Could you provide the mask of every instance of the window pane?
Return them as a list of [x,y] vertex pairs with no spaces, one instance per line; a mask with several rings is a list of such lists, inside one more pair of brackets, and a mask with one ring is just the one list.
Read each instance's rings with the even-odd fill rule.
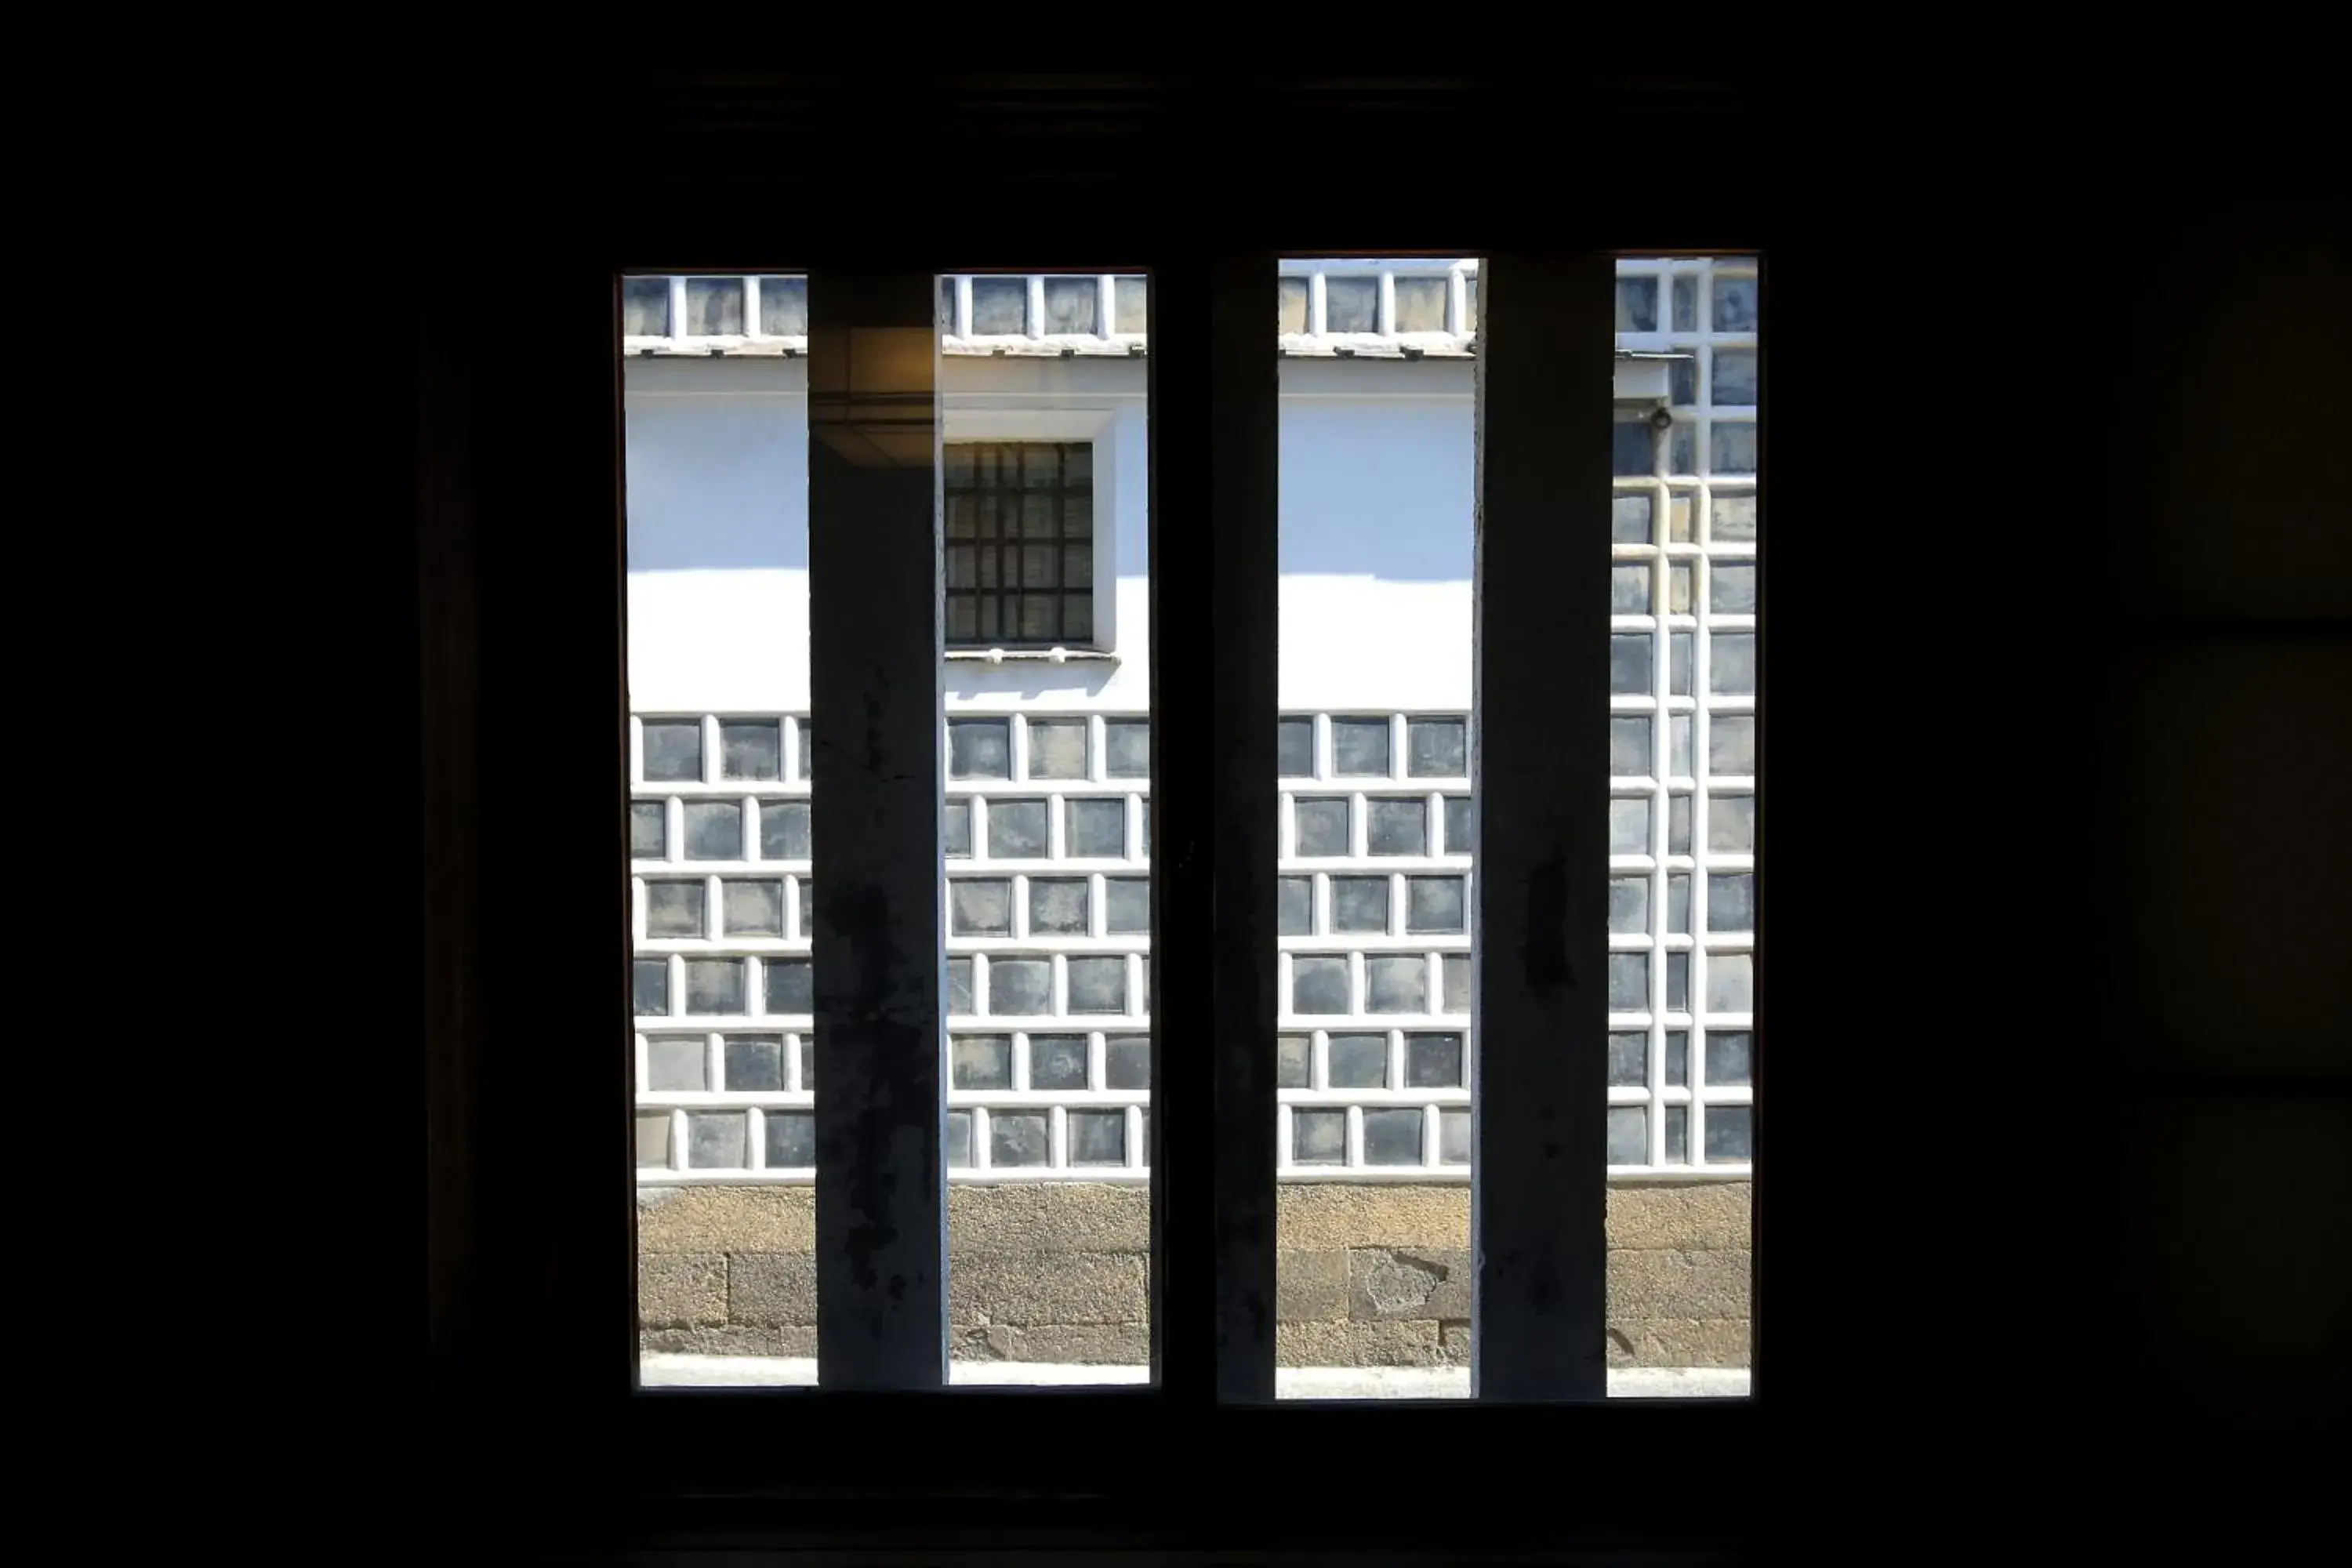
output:
[[[1097,462],[1093,441],[1022,440],[959,441],[950,417],[941,471],[947,548],[945,580],[949,596],[947,636],[951,647],[1097,646],[1094,542],[1097,484],[1107,484],[1120,471],[1117,463]],[[951,398],[956,390],[1003,398],[978,383],[1013,373],[975,358],[951,358],[943,378]],[[1017,402],[1043,427],[1070,408],[1074,394],[1030,385]]]

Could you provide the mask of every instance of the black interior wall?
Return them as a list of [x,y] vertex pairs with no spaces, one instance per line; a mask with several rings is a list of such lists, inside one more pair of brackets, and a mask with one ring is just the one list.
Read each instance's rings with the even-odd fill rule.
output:
[[[424,372],[371,463],[387,526],[477,547],[480,575],[432,564],[403,612],[428,658],[419,1022],[426,1030],[429,1365],[441,1393],[515,1439],[554,1424],[607,1345],[549,1343],[550,1298],[625,1241],[625,1208],[603,1224],[557,1218],[547,1173],[609,1161],[600,1079],[542,1010],[549,963],[619,981],[618,954],[541,950],[521,909],[603,894],[590,847],[618,837],[617,784],[549,800],[546,770],[609,768],[619,745],[612,670],[610,366],[548,333],[564,304],[593,312],[609,266],[795,266],[853,216],[861,247],[939,247],[943,263],[1118,261],[1168,226],[1304,252],[1494,247],[1529,237],[1649,248],[1760,243],[1768,258],[1766,784],[1759,1385],[1802,1423],[1750,1464],[1782,1479],[1772,1527],[1910,1517],[1956,1542],[2048,1504],[2041,1528],[2161,1537],[2198,1521],[2255,1533],[2290,1516],[2346,1403],[2347,1097],[2345,710],[2352,705],[2346,216],[2289,91],[2248,88],[2248,103],[2046,79],[1850,82],[1761,73],[1610,89],[1592,107],[1559,79],[1170,81],[886,83],[739,76],[442,83],[389,100],[385,187],[407,193],[374,256],[389,289],[450,267],[544,282],[529,333],[488,327],[453,290],[403,286],[385,339]],[[545,727],[527,737],[477,725],[527,689]],[[795,149],[854,129],[871,155],[809,167]],[[605,1000],[585,986],[572,1026],[593,1032]]]

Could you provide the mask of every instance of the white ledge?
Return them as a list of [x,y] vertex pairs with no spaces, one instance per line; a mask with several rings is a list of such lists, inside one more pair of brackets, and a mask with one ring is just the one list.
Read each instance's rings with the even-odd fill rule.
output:
[[1081,664],[1116,666],[1121,661],[1117,654],[1102,649],[1057,647],[1048,648],[1026,647],[973,648],[960,647],[947,650],[944,656],[948,661],[992,664]]

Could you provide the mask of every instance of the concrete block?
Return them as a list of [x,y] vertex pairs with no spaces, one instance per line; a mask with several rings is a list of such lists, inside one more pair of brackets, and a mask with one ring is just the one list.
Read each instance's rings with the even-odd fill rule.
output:
[[1286,1366],[1432,1366],[1444,1363],[1440,1325],[1433,1321],[1375,1322],[1282,1322],[1277,1324],[1277,1364]]
[[642,1188],[636,1196],[639,1253],[806,1252],[814,1250],[814,1186],[694,1186]]
[[738,1325],[773,1327],[814,1325],[816,1319],[816,1280],[814,1255],[808,1253],[768,1254],[739,1253],[730,1258],[728,1290],[728,1320]]
[[1752,1256],[1743,1249],[1686,1251],[1646,1250],[1612,1252],[1607,1262],[1606,1300],[1610,1319],[1628,1318],[1647,1321],[1697,1320],[1747,1320],[1751,1312]]
[[1143,1254],[1064,1252],[1047,1254],[1009,1251],[964,1253],[950,1258],[949,1301],[950,1321],[961,1326],[1015,1325],[1131,1324],[1148,1321],[1147,1265]]
[[1058,1324],[1026,1327],[1001,1324],[957,1329],[951,1333],[950,1356],[959,1361],[998,1361],[1094,1365],[1149,1365],[1150,1351],[1148,1324],[1138,1322],[1113,1324]]
[[1472,1311],[1472,1265],[1467,1249],[1409,1249],[1363,1248],[1349,1253],[1349,1316],[1361,1321],[1418,1320],[1468,1321]]
[[728,1320],[728,1259],[722,1255],[711,1253],[655,1253],[639,1258],[637,1271],[637,1306],[639,1325],[646,1328],[724,1324]]
[[1276,1297],[1278,1322],[1345,1320],[1349,1314],[1349,1254],[1336,1250],[1284,1250],[1277,1257]]
[[1752,1187],[1748,1182],[1612,1187],[1607,1194],[1606,1235],[1610,1249],[1744,1250],[1750,1245]]

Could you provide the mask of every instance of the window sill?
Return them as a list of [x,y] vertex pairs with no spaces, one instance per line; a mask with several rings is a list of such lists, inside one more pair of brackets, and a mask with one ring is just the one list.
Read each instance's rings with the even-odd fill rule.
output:
[[1120,661],[1117,654],[1107,649],[1056,647],[953,648],[947,651],[945,657],[949,661],[992,664],[1096,664],[1117,666]]

